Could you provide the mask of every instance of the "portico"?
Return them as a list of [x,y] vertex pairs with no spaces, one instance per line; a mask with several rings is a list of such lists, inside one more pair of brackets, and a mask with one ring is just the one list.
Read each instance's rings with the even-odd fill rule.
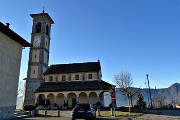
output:
[[45,76],[45,82],[41,84],[41,86],[36,90],[35,95],[36,98],[35,103],[39,105],[49,104],[51,105],[55,104],[59,106],[60,107],[66,107],[70,108],[74,107],[77,103],[86,103],[97,104],[97,102],[101,104],[101,106],[104,106],[104,100],[103,93],[112,91],[112,90],[115,86],[102,80],[101,81],[102,74],[101,76],[101,71],[100,62],[98,61],[99,62],[80,63],[68,64],[64,64],[54,65],[50,66],[44,74]]

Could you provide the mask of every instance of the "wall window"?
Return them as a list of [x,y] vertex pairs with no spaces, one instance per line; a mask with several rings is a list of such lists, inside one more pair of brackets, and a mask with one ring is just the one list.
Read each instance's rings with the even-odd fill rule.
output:
[[88,74],[88,79],[92,79],[92,74]]
[[56,82],[58,82],[58,76],[56,76]]
[[36,33],[40,33],[41,31],[41,23],[40,22],[36,24]]
[[62,77],[62,81],[66,81],[66,76],[64,74]]
[[49,27],[50,26],[46,25],[46,34],[49,35]]
[[35,74],[35,70],[34,69],[33,74]]
[[79,80],[79,75],[75,75],[75,80]]
[[49,82],[52,82],[53,80],[53,76],[49,76]]
[[47,40],[45,43],[45,44],[47,48]]

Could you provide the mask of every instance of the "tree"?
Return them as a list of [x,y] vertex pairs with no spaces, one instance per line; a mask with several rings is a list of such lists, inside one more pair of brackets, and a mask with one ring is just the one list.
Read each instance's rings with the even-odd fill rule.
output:
[[137,99],[136,106],[139,108],[145,108],[146,106],[146,102],[145,102],[143,97],[141,93],[139,93],[141,92],[137,93]]
[[24,84],[23,80],[19,80],[17,94],[16,107],[16,109],[22,109],[23,107],[23,103],[22,105],[23,101],[23,96],[24,88]]
[[165,103],[166,97],[164,96],[156,96],[158,97],[154,97],[153,100],[153,107],[156,108],[162,108],[165,104],[166,106],[166,101]]
[[129,112],[131,112],[130,108],[132,107],[132,99],[131,101],[132,97],[132,92],[131,87],[133,83],[132,80],[131,74],[128,72],[120,71],[122,72],[114,76],[114,80],[116,84],[120,89],[120,91],[124,93],[126,96],[128,100],[129,110]]
[[17,96],[23,96],[24,87],[24,83],[23,80],[19,80],[18,87]]

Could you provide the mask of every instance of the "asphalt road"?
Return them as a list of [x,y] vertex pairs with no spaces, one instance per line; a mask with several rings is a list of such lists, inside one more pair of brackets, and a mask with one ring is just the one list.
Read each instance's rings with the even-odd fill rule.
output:
[[[96,120],[180,120],[180,115],[176,116],[166,115],[148,114],[145,114],[137,117],[133,116],[135,117],[131,116],[130,118],[129,116],[117,117],[119,118],[115,117],[101,117],[97,116]],[[71,111],[61,111],[60,116],[61,117],[57,117],[57,111],[55,111],[48,114],[52,114],[47,116],[49,117],[45,117],[44,115],[36,117],[26,116],[21,116],[19,113],[19,116],[15,118],[11,119],[12,120],[71,120]],[[80,118],[79,120],[81,120]]]

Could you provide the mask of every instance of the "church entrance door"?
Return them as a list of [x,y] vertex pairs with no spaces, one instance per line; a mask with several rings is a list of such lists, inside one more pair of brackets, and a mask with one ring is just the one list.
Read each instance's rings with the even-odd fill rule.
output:
[[76,104],[76,98],[72,98],[72,108],[74,108]]

